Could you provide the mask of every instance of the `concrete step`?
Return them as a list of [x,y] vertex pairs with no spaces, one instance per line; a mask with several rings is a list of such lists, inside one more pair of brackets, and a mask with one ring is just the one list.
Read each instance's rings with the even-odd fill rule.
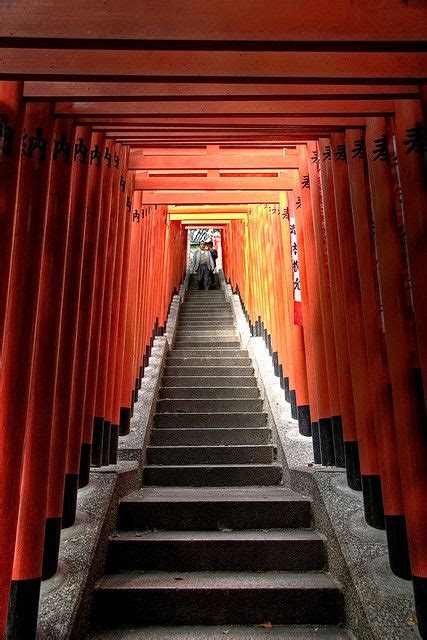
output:
[[202,399],[221,398],[259,398],[259,391],[257,387],[253,386],[251,387],[238,387],[234,388],[228,387],[197,387],[193,388],[189,387],[165,387],[161,388],[159,394],[161,399],[179,399],[198,398]]
[[169,446],[163,446],[149,445],[147,448],[147,464],[152,465],[201,465],[205,464],[209,465],[248,464],[266,464],[273,463],[275,447],[271,444],[264,445],[215,445],[179,446],[175,445]]
[[276,625],[266,628],[259,626],[232,626],[228,625],[218,626],[195,626],[163,627],[153,626],[145,627],[122,627],[90,632],[88,639],[93,640],[224,640],[224,636],[234,640],[315,640],[350,640],[344,629],[334,626],[322,626],[292,625],[282,626]]
[[260,398],[248,399],[215,399],[217,398],[205,399],[192,398],[188,399],[161,399],[156,402],[156,413],[188,413],[193,414],[198,412],[207,413],[220,413],[225,412],[230,413],[247,411],[252,412],[262,411],[264,401]]
[[192,571],[313,571],[325,569],[325,538],[316,531],[297,531],[293,530],[261,531],[247,530],[249,531],[192,531],[120,532],[109,539],[108,562],[109,572],[138,570],[149,571],[186,571],[190,566]]
[[218,357],[218,355],[183,357],[176,355],[172,352],[170,356],[166,360],[166,364],[170,366],[218,366],[216,365],[225,366],[233,366],[237,364],[239,366],[248,366],[252,367],[252,362],[250,358],[242,356],[238,357]]
[[253,375],[236,377],[226,376],[191,376],[183,375],[175,376],[165,375],[162,380],[162,383],[164,387],[218,387],[230,386],[230,388],[245,387],[256,387],[256,380]]
[[235,337],[225,337],[214,337],[206,338],[202,337],[180,338],[176,338],[174,343],[174,347],[187,348],[193,348],[199,345],[205,348],[214,347],[232,347],[236,349],[240,347],[240,341]]
[[235,331],[235,326],[231,320],[220,320],[210,319],[212,320],[200,321],[202,320],[181,321],[178,326],[179,331],[194,331],[194,330],[206,332],[211,330],[222,331],[226,330],[231,331]]
[[248,365],[244,366],[170,366],[166,365],[164,371],[164,376],[196,376],[198,375],[210,377],[217,376],[229,377],[238,376],[249,376],[253,374],[253,367]]
[[236,412],[226,413],[199,413],[157,413],[154,417],[154,423],[156,427],[177,428],[186,428],[221,427],[225,428],[240,427],[265,427],[267,420],[267,414],[259,412],[250,412],[240,413]]
[[239,464],[217,465],[213,464],[197,465],[146,465],[143,471],[143,484],[150,486],[218,486],[265,486],[278,485],[282,477],[282,470],[279,464]]
[[94,596],[95,618],[102,624],[134,623],[139,624],[260,624],[267,621],[277,624],[336,624],[340,622],[342,609],[342,595],[340,585],[327,574],[315,573],[267,572],[263,573],[201,572],[188,573],[182,572],[131,572],[104,576],[97,585]]
[[266,444],[270,443],[272,438],[270,429],[264,428],[207,428],[199,429],[195,428],[187,429],[152,429],[151,434],[151,445],[218,445],[223,444],[227,445],[242,444]]
[[215,488],[207,487],[188,488],[184,487],[145,487],[123,498],[119,506],[119,527],[123,530],[148,529],[167,530],[198,530],[202,531],[224,529],[240,530],[251,529],[276,529],[311,528],[311,503],[309,499],[281,486],[257,487],[249,486],[242,489],[238,487]]
[[175,346],[171,353],[171,357],[223,357],[221,356],[234,358],[248,357],[248,350],[229,348],[225,347],[204,349],[202,345],[200,348],[181,348]]
[[179,329],[177,332],[176,337],[178,340],[188,338],[192,338],[197,337],[209,339],[215,337],[236,338],[236,333],[235,328],[229,329],[218,329],[212,328],[211,330],[207,330],[194,328],[192,329]]

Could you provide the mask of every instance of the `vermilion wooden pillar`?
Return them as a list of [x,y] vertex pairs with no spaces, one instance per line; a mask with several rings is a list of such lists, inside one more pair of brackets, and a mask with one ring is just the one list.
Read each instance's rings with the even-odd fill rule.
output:
[[[330,268],[340,274],[342,268],[342,277],[339,283],[336,276],[335,287],[340,287],[340,297],[346,307],[341,307],[341,313],[337,313],[335,318],[337,326],[346,325],[347,344],[349,352],[349,368],[346,375],[351,375],[356,422],[360,451],[365,518],[369,525],[384,529],[384,517],[380,478],[378,464],[372,404],[368,373],[368,366],[357,271],[357,264],[350,265],[350,253],[354,243],[351,225],[345,225],[339,214],[344,215],[341,199],[337,201],[338,212],[335,208],[334,185],[332,181],[332,163],[337,176],[340,165],[345,162],[345,146],[321,144],[320,151],[324,172],[328,182],[324,191],[325,216],[327,217],[327,234],[331,250],[329,254],[330,260],[334,257],[334,261]],[[324,160],[328,146],[330,160]],[[336,301],[337,308],[340,303]]]
[[392,393],[401,480],[418,622],[421,635],[427,634],[427,504],[425,497],[427,488],[427,433],[425,427],[424,404],[419,392],[419,376],[417,355],[412,352],[409,339],[408,323],[410,316],[404,286],[404,267],[401,240],[399,236],[387,149],[387,132],[384,118],[367,118],[366,143],[373,218],[376,232],[375,236],[385,327],[385,336]]
[[52,104],[37,103],[27,105],[24,118],[24,137],[21,148],[22,156],[18,182],[13,243],[10,266],[9,291],[6,308],[2,357],[2,371],[0,395],[0,514],[0,539],[2,543],[2,552],[0,556],[0,638],[4,635],[9,596],[18,512],[23,449],[26,427],[33,344],[41,263],[46,217],[46,205],[54,119]]
[[98,239],[101,216],[100,202],[105,166],[102,162],[103,140],[102,134],[92,133],[88,153],[88,169],[86,190],[84,204],[86,221],[81,272],[81,282],[77,323],[76,350],[74,364],[71,405],[69,420],[69,430],[67,444],[66,470],[64,490],[62,521],[62,527],[69,527],[74,523],[75,517],[79,479],[80,459],[85,460],[90,459],[90,450],[81,447],[85,401],[85,393],[88,371],[88,359],[90,352],[90,341],[92,324],[93,300],[98,304],[99,296],[94,298],[94,293],[98,248]]
[[[306,271],[307,285],[310,292],[310,322],[312,329],[312,336],[315,378],[316,382],[318,415],[319,423],[312,422],[312,433],[315,462],[320,464],[321,458],[319,427],[322,420],[323,428],[331,428],[331,414],[329,398],[328,380],[325,374],[325,345],[323,335],[323,320],[320,299],[319,273],[317,267],[317,262],[313,223],[312,206],[310,191],[310,182],[305,181],[306,186],[301,189],[301,214],[305,241]],[[308,151],[306,145],[300,145],[298,149],[299,161],[299,179],[302,184],[304,176],[308,176]],[[295,206],[299,206],[298,199]]]
[[73,163],[71,177],[70,216],[70,225],[67,252],[67,260],[61,322],[61,328],[53,416],[48,493],[46,517],[44,553],[42,579],[48,578],[54,575],[57,569],[61,532],[68,433],[70,425],[70,415],[77,332],[77,327],[86,224],[88,215],[96,219],[98,212],[94,212],[85,207],[91,133],[90,127],[77,126],[72,153]]
[[57,119],[54,128],[52,158],[49,179],[46,226],[41,267],[32,369],[30,383],[20,500],[7,633],[9,637],[35,637],[42,569],[53,409],[58,358],[59,339],[68,235],[72,153],[74,127],[72,119]]
[[402,192],[404,221],[405,221],[406,243],[410,263],[412,297],[414,301],[415,321],[420,359],[422,381],[425,407],[427,402],[427,297],[425,287],[425,281],[427,270],[427,148],[426,119],[423,115],[421,102],[417,100],[396,100],[395,105],[395,114],[394,119],[399,179]]
[[[322,197],[317,166],[311,161],[308,167],[308,175],[302,178],[302,189],[306,188],[307,181],[309,181],[312,209],[315,254],[317,264],[321,311],[323,319],[323,333],[325,349],[325,362],[328,381],[331,417],[319,419],[319,430],[322,461],[322,465],[335,465],[335,457],[333,435],[333,420],[341,415],[341,411],[339,399],[339,383],[337,369],[335,343],[334,338],[329,269],[327,251],[324,238],[322,203]],[[310,158],[319,151],[314,143],[309,143],[306,148]]]
[[[366,342],[368,374],[372,400],[378,457],[390,562],[392,570],[401,577],[411,577],[400,483],[394,420],[388,370],[384,358],[384,341],[376,296],[376,276],[374,268],[373,243],[364,172],[364,143],[359,154],[354,151],[364,140],[362,130],[348,130],[345,135],[347,162],[333,164],[337,213],[343,271],[346,275],[347,288],[345,294],[349,299],[345,301],[349,311],[348,323],[362,325]],[[333,134],[332,139],[335,145],[344,143],[344,134]]]
[[12,249],[13,229],[16,199],[17,178],[20,159],[20,142],[22,134],[22,123],[24,111],[24,104],[22,100],[22,82],[16,82],[0,81],[0,174],[1,178],[0,185],[0,351],[1,351],[9,278],[10,258]]

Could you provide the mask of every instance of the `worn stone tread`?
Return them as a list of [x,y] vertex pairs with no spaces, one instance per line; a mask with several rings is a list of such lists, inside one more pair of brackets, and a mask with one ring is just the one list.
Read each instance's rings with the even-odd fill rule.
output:
[[263,638],[282,640],[310,640],[314,639],[331,640],[349,640],[349,636],[340,627],[322,626],[278,626],[274,625],[270,628],[226,625],[207,627],[198,626],[186,627],[158,627],[118,628],[92,632],[87,638],[91,640],[201,640],[223,640],[227,638],[235,640],[256,640]]

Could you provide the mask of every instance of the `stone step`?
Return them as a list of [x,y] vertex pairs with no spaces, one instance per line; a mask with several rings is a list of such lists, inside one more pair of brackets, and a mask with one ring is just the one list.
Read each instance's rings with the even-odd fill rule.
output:
[[240,366],[239,365],[233,366],[172,366],[166,365],[164,371],[164,376],[195,376],[199,375],[208,377],[219,376],[227,377],[248,376],[253,375],[253,367],[248,365]]
[[147,464],[152,465],[203,465],[254,464],[265,464],[273,462],[275,448],[272,444],[260,445],[215,445],[179,446],[175,445],[169,446],[159,446],[150,444],[147,448]]
[[225,412],[229,413],[250,411],[248,412],[262,412],[263,402],[262,398],[242,399],[233,398],[229,399],[222,399],[212,398],[208,399],[189,398],[185,399],[161,399],[156,402],[156,413],[188,413],[193,414],[198,412],[207,413],[220,413]]
[[164,387],[160,389],[159,394],[161,399],[181,399],[198,398],[202,399],[221,398],[259,398],[259,389],[255,386],[250,387],[238,387],[234,388],[230,387]]
[[130,494],[122,499],[119,506],[119,528],[123,530],[147,529],[168,530],[216,530],[225,528],[234,530],[257,529],[274,529],[311,528],[311,503],[309,499],[281,486],[258,487],[248,486],[243,489],[236,487],[217,488],[199,487],[195,488],[177,487],[146,487]]
[[227,321],[234,322],[233,316],[231,312],[207,312],[184,312],[180,313],[179,319],[179,323],[186,321],[216,322],[221,321]]
[[260,531],[249,530],[245,531],[192,531],[120,532],[109,539],[108,568],[110,572],[138,570],[149,571],[186,571],[190,566],[192,571],[313,571],[325,569],[325,538],[316,531],[302,531],[288,530]]
[[193,348],[198,345],[199,345],[205,348],[212,347],[232,347],[236,349],[240,347],[240,341],[235,337],[225,337],[214,337],[206,338],[202,337],[180,338],[176,338],[174,343],[174,347],[178,347]]
[[154,423],[156,427],[177,428],[190,428],[195,427],[199,428],[208,427],[221,427],[225,428],[238,427],[265,427],[267,420],[267,414],[259,412],[250,412],[210,413],[157,413],[154,417]]
[[146,465],[143,471],[143,484],[150,486],[229,486],[269,486],[279,484],[282,478],[282,470],[279,464],[239,464],[217,465],[213,464],[197,465]]
[[234,328],[230,329],[218,329],[212,328],[211,330],[207,330],[194,328],[192,329],[183,329],[177,331],[176,338],[179,340],[187,338],[192,338],[196,337],[209,339],[215,337],[236,338],[236,332]]
[[226,320],[209,319],[204,321],[200,320],[188,320],[180,321],[179,326],[179,331],[194,331],[194,330],[207,332],[212,329],[217,331],[222,330],[235,331],[235,327],[233,321],[228,319]]
[[193,357],[181,357],[172,353],[166,360],[166,364],[169,366],[219,366],[232,366],[236,364],[239,366],[248,366],[252,367],[252,362],[250,358],[242,356],[238,358],[234,357],[218,357],[218,355],[214,355]]
[[270,443],[272,438],[270,429],[264,428],[207,428],[199,429],[195,428],[189,429],[152,429],[151,434],[151,445],[218,445],[223,444],[227,445],[240,444],[266,444]]
[[164,387],[218,387],[230,386],[230,388],[245,387],[256,387],[256,380],[253,375],[249,376],[232,377],[230,376],[189,376],[185,375],[173,376],[163,376],[162,383]]
[[132,623],[141,624],[261,624],[267,621],[276,624],[336,624],[340,622],[342,609],[342,592],[339,584],[325,573],[257,572],[196,572],[192,573],[178,572],[130,572],[104,576],[97,585],[94,596],[95,617],[98,622],[104,624]]
[[171,357],[223,357],[221,356],[234,358],[248,357],[248,351],[246,350],[223,347],[219,348],[212,348],[206,349],[202,346],[199,348],[181,348],[175,346],[171,353]]
[[191,627],[187,626],[169,627],[150,626],[145,628],[132,626],[122,627],[90,632],[88,639],[93,640],[224,640],[224,635],[232,640],[315,640],[349,640],[349,637],[343,629],[334,626],[306,625],[292,625],[282,626],[276,625],[266,628],[259,626],[232,626],[228,625],[218,626],[199,626]]

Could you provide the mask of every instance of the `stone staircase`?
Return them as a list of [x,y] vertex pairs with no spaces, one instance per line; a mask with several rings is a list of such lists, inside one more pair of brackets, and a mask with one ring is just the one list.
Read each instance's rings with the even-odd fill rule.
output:
[[275,450],[248,353],[241,348],[233,323],[231,309],[221,291],[201,292],[190,290],[182,309],[174,348],[167,359],[143,475],[143,489],[122,499],[119,511],[119,532],[109,540],[108,573],[97,585],[94,600],[94,621],[98,628],[91,638],[222,638],[224,634],[234,638],[330,638],[336,640],[347,637],[339,625],[343,612],[343,600],[340,586],[326,571],[325,539],[312,526],[310,501],[281,485],[282,469],[275,461]]

